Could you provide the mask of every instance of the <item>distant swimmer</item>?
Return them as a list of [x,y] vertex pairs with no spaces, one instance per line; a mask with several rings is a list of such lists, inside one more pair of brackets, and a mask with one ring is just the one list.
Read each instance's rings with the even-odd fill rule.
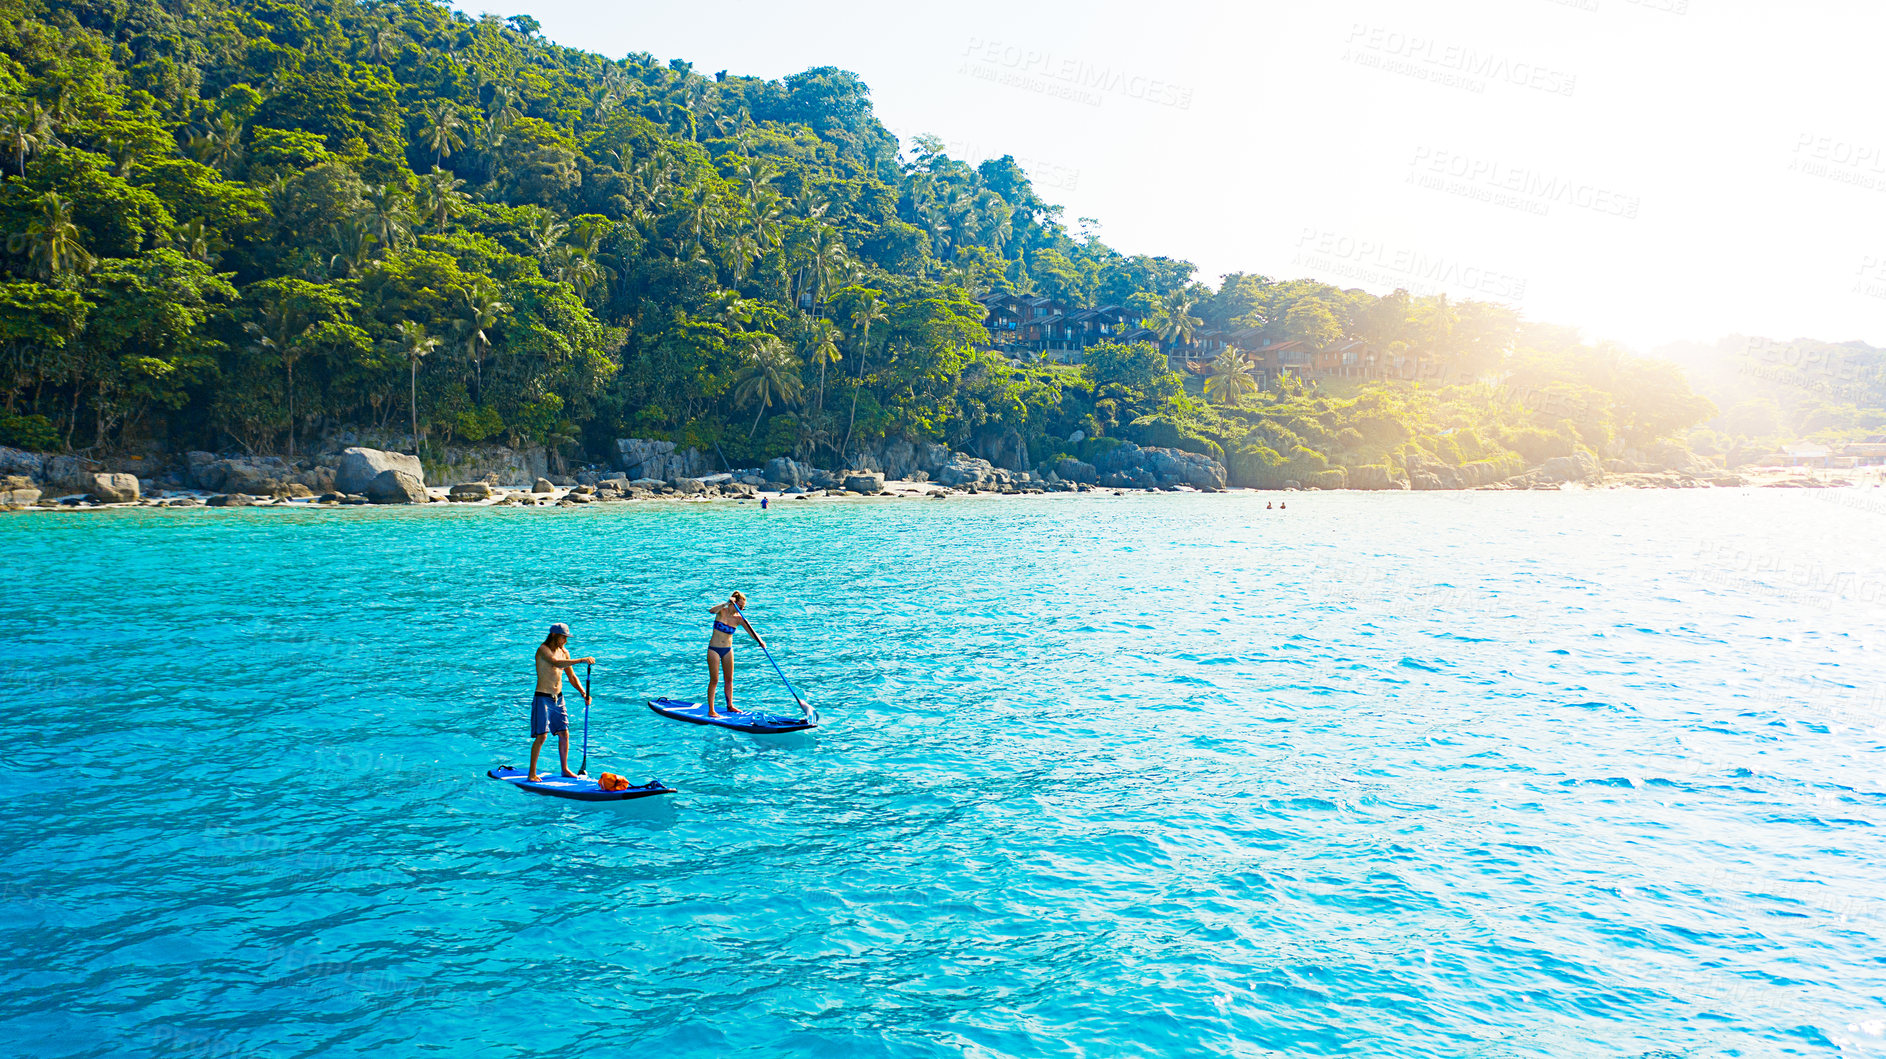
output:
[[539,754],[548,734],[555,733],[559,738],[559,757],[562,776],[573,777],[578,774],[568,769],[567,760],[569,745],[568,720],[561,689],[564,676],[588,704],[589,692],[577,679],[573,670],[574,664],[594,664],[594,657],[570,658],[566,646],[569,636],[569,626],[561,622],[551,625],[546,640],[535,650],[536,688],[532,701],[531,722],[532,743],[528,773],[529,782],[539,780],[537,768]]
[[709,681],[705,703],[708,717],[719,718],[714,705],[717,684],[724,681],[726,706],[729,713],[741,712],[733,704],[733,634],[743,627],[763,649],[765,643],[741,613],[747,601],[743,593],[735,590],[727,602],[709,609],[715,618],[708,648]]

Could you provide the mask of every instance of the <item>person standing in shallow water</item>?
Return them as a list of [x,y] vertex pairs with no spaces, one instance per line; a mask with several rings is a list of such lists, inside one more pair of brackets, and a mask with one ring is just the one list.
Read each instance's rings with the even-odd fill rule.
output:
[[733,634],[743,627],[764,649],[765,643],[741,614],[747,600],[743,593],[734,591],[727,602],[709,609],[714,618],[708,653],[709,680],[705,702],[708,717],[720,717],[715,708],[716,687],[724,681],[726,707],[729,714],[741,712],[733,704]]
[[533,737],[527,779],[533,782],[539,780],[537,765],[540,752],[548,735],[558,734],[561,774],[566,777],[577,776],[568,767],[569,732],[561,685],[565,676],[587,705],[590,700],[589,692],[573,674],[574,664],[594,664],[594,657],[571,658],[566,648],[569,635],[569,627],[560,621],[550,627],[546,640],[537,648],[535,657],[536,683],[531,712],[531,733]]

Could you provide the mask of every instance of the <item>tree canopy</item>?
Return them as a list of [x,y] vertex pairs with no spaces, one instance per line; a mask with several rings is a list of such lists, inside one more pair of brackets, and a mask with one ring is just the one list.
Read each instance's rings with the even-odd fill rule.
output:
[[[1039,458],[1126,439],[1175,442],[1266,467],[1369,458],[1436,432],[1473,389],[1481,447],[1509,454],[1535,430],[1566,446],[1636,442],[1685,430],[1712,412],[1667,371],[1643,365],[1584,370],[1597,348],[1525,324],[1504,307],[1235,273],[1208,287],[1182,259],[1121,253],[1067,226],[1011,157],[969,165],[926,136],[903,148],[876,118],[868,87],[853,73],[825,66],[771,82],[633,54],[616,60],[547,41],[529,16],[472,18],[436,0],[0,0],[0,213],[10,237],[0,270],[0,443],[110,446],[152,437],[202,447],[286,451],[336,425],[414,431],[428,439],[549,443],[603,452],[615,436],[658,436],[721,448],[734,461],[787,453],[842,461],[869,441],[893,435],[970,447],[1013,433]],[[1048,295],[1074,305],[1117,304],[1169,344],[1232,329],[1321,346],[1350,337],[1437,368],[1435,377],[1310,414],[1300,379],[1261,391],[1244,361],[1224,358],[1206,379],[1182,378],[1149,343],[1089,347],[1082,367],[1014,363],[990,349],[979,296],[999,292]],[[1484,388],[1517,368],[1533,387],[1580,393],[1599,414],[1567,417]],[[1426,386],[1461,390],[1446,400],[1401,392]]]

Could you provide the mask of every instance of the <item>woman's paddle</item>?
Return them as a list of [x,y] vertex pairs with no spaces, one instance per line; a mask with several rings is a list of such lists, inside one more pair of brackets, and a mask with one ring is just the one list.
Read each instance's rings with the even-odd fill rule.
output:
[[[755,638],[779,677],[800,707],[805,718],[815,724],[819,721],[817,712],[793,687],[774,657],[755,632]],[[744,610],[736,605],[736,609],[745,620]],[[749,631],[752,625],[748,620]]]
[[586,775],[588,722],[588,716],[593,684],[592,669],[591,664],[586,664],[584,695],[585,699],[582,763],[579,769],[579,775]]

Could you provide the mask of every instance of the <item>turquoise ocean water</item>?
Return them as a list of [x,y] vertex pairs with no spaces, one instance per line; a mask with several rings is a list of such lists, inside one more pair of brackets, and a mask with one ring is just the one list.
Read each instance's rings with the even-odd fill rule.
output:
[[[1860,493],[1298,494],[1259,494],[702,505],[631,504],[564,510],[119,511],[1,517],[0,693],[12,714],[0,800],[6,862],[0,1020],[15,1051],[36,1056],[1523,1056],[1886,1055],[1886,490]],[[599,655],[589,765],[678,786],[678,795],[608,808],[528,796],[483,774],[525,760],[531,651],[553,619],[573,625],[575,652]],[[644,699],[701,692],[708,605],[735,588],[827,725],[814,735],[771,741],[659,720]],[[791,705],[751,644],[737,650],[745,706]]]

